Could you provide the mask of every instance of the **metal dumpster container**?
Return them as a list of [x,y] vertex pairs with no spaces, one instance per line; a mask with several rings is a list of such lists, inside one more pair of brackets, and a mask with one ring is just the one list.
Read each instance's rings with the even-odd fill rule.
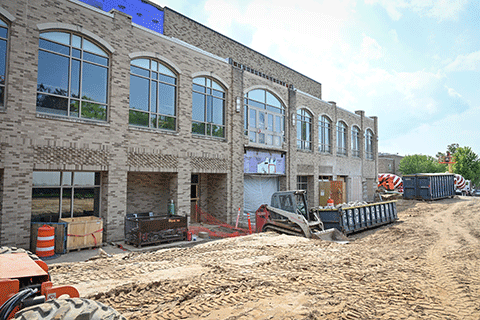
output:
[[335,228],[347,235],[356,232],[396,221],[398,218],[396,208],[396,201],[388,201],[386,202],[376,203],[353,207],[344,208],[320,209],[315,211],[322,221],[325,229]]
[[430,173],[426,174],[420,174],[406,175],[403,177],[404,189],[404,199],[435,200],[451,197],[455,196],[454,175],[449,173],[443,173],[437,174]]
[[125,242],[139,247],[145,245],[159,244],[160,243],[174,241],[186,240],[187,234],[187,217],[175,215],[170,215],[154,216],[149,213],[137,213],[133,214],[127,214],[125,218]]

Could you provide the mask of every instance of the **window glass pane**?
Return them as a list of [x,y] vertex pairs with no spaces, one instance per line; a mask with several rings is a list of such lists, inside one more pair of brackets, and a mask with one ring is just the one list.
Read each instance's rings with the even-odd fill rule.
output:
[[206,92],[206,88],[205,87],[193,84],[192,88],[193,88],[194,91],[202,92],[205,93]]
[[271,135],[267,135],[267,137],[266,144],[268,145],[272,145],[273,143],[273,136]]
[[81,49],[81,37],[80,37],[76,35],[72,35],[72,46],[77,48]]
[[80,59],[81,57],[81,51],[77,49],[72,49],[72,55],[73,57],[78,58]]
[[268,114],[268,129],[269,131],[273,131],[273,124],[274,116],[272,114]]
[[266,105],[265,107],[265,104],[259,103],[255,101],[251,100],[248,100],[248,104],[251,106],[256,107],[261,109],[265,109]]
[[253,90],[249,92],[248,93],[248,98],[251,99],[261,102],[265,103],[265,92],[264,90],[256,89],[257,90]]
[[133,66],[131,66],[130,69],[131,73],[132,73],[146,77],[149,77],[150,72],[147,70],[143,69]]
[[32,215],[31,222],[58,222],[59,217],[60,193],[60,188],[32,188]]
[[203,123],[192,122],[192,133],[198,134],[205,135],[205,124]]
[[94,211],[95,196],[99,192],[95,192],[95,188],[75,188],[74,193],[73,217],[92,216],[99,215]]
[[199,84],[197,85],[205,86],[205,83],[206,79],[202,77],[197,77],[199,78],[194,78],[193,81],[194,84]]
[[90,102],[82,102],[81,107],[81,117],[84,118],[99,120],[105,121],[106,119],[106,106],[104,105],[99,104]]
[[148,113],[132,110],[130,110],[129,113],[129,124],[140,126],[148,127],[149,125],[149,115]]
[[0,106],[4,106],[4,101],[5,91],[3,86],[0,86]]
[[33,181],[33,186],[60,186],[60,172],[37,171],[36,170],[35,172],[34,170],[32,179]]
[[134,59],[136,60],[132,60],[131,63],[132,65],[140,67],[146,69],[150,69],[149,60],[147,59]]
[[150,125],[148,125],[152,128],[157,128],[157,115],[155,114],[150,114]]
[[224,127],[222,126],[212,125],[212,136],[219,137],[224,137]]
[[70,116],[73,117],[79,117],[79,109],[80,105],[79,101],[73,100],[71,100],[70,103]]
[[150,111],[156,113],[157,111],[157,84],[155,81],[151,81],[150,86],[151,84],[150,93]]
[[213,118],[212,122],[216,124],[223,125],[224,123],[224,118],[223,113],[224,115],[223,105],[224,101],[223,99],[213,98]]
[[58,55],[42,51],[39,51],[39,58],[37,88],[37,90],[41,92],[46,92],[66,96],[68,87],[69,59]]
[[302,138],[302,124],[303,123],[299,122],[297,124],[297,140],[301,140]]
[[76,60],[72,60],[71,77],[71,86],[70,91],[71,97],[78,98],[79,98],[80,88],[80,61]]
[[99,47],[88,40],[86,39],[84,39],[83,44],[83,49],[102,56],[108,57],[108,55]]
[[50,113],[58,115],[67,116],[68,114],[68,99],[66,98],[55,97],[53,96],[41,94],[37,94],[37,100],[36,104],[37,108],[36,108],[38,112]]
[[95,173],[93,172],[74,172],[74,185],[87,186],[94,186],[95,184]]
[[70,45],[70,35],[69,33],[57,32],[46,32],[40,34],[40,38],[46,39],[61,43],[66,45]]
[[278,108],[281,108],[282,106],[280,102],[274,95],[267,91],[266,94],[267,101],[265,102],[268,104]]
[[174,73],[169,69],[165,66],[163,64],[159,63],[158,66],[158,71],[163,74],[173,77],[176,77]]
[[223,92],[224,90],[217,82],[213,81],[212,82],[212,88],[216,90],[221,91]]
[[104,66],[108,66],[108,58],[103,57],[93,54],[86,52],[84,52],[83,57],[83,59],[94,63],[103,65]]
[[283,110],[269,105],[266,105],[266,109],[272,112],[279,113],[283,113]]
[[62,185],[72,185],[72,172],[63,172],[62,175]]
[[211,88],[212,84],[212,80],[208,78],[205,79],[206,83],[205,86]]
[[212,96],[208,95],[206,97],[206,104],[207,102],[206,111],[206,121],[208,122],[212,122],[213,118],[213,100]]
[[[160,83],[158,84],[159,96],[159,113],[166,115],[175,115],[176,87]],[[204,95],[200,95],[203,99]],[[195,96],[199,94],[194,93]],[[202,121],[204,120],[196,119]]]
[[69,55],[70,53],[70,48],[66,46],[58,44],[48,41],[41,39],[40,38],[39,46],[40,48],[59,53],[66,55]]
[[108,69],[106,68],[90,64],[91,63],[83,63],[82,78],[82,98],[103,103],[106,103],[107,99],[107,81]]
[[278,136],[274,136],[274,140],[273,144],[276,146],[281,146],[281,138]]
[[249,122],[249,126],[254,128],[255,126],[256,128],[256,110],[250,109],[249,111],[250,115]]
[[258,123],[258,128],[263,129],[265,128],[265,113],[261,112],[259,112]]
[[193,92],[192,95],[192,119],[198,121],[205,121],[205,96],[202,94],[197,93]]
[[7,39],[8,35],[8,29],[4,28],[0,28],[0,38],[4,38]]
[[162,129],[175,130],[176,126],[176,119],[172,117],[163,116],[159,116],[158,124],[158,128]]
[[62,215],[60,216],[65,217],[71,217],[72,192],[72,188],[65,188],[63,189],[62,198],[62,209],[61,211]]
[[0,84],[4,84],[5,83],[5,79],[6,61],[6,50],[7,42],[3,40],[0,40]]
[[281,131],[281,118],[279,116],[275,116],[275,132],[281,133],[282,129]]
[[176,79],[172,77],[163,75],[161,74],[158,75],[158,80],[164,82],[175,85],[176,83]]
[[249,131],[249,141],[255,143],[256,141],[256,132],[254,131]]
[[263,144],[265,144],[265,134],[263,133],[259,133],[258,136],[258,143]]
[[224,98],[225,97],[225,93],[220,91],[214,90],[213,91],[213,96],[221,98]]
[[150,69],[154,71],[158,71],[158,62],[151,60],[150,61]]

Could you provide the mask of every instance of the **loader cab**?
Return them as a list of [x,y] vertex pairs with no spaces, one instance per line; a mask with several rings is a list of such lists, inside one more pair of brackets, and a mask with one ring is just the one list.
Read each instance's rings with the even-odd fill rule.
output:
[[271,206],[277,208],[290,212],[300,214],[304,216],[308,219],[307,216],[308,208],[305,197],[305,190],[298,190],[296,191],[289,191],[277,192],[272,195],[271,200]]

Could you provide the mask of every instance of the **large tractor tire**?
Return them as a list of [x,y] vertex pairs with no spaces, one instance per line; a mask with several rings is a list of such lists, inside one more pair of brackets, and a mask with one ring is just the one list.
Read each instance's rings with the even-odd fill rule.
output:
[[58,299],[48,300],[47,302],[27,308],[21,310],[16,314],[14,319],[21,320],[126,320],[126,318],[112,308],[96,301],[82,298],[69,298],[65,299]]
[[22,253],[27,253],[30,258],[34,260],[40,260],[38,256],[30,251],[27,250],[22,248],[10,247],[6,247],[2,246],[1,248],[0,246],[0,254]]

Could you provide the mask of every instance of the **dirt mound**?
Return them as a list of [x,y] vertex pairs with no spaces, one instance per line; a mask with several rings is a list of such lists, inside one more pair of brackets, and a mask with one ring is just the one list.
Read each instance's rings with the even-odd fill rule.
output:
[[480,198],[460,198],[429,202],[398,200],[399,219],[396,223],[352,236],[353,241],[345,245],[271,233],[265,233],[204,243],[191,248],[161,250],[149,253],[127,253],[80,263],[56,265],[50,270],[55,284],[74,284],[84,296],[100,301],[115,308],[129,319],[446,319],[480,319],[480,304],[478,299],[480,292],[479,260],[480,254]]

